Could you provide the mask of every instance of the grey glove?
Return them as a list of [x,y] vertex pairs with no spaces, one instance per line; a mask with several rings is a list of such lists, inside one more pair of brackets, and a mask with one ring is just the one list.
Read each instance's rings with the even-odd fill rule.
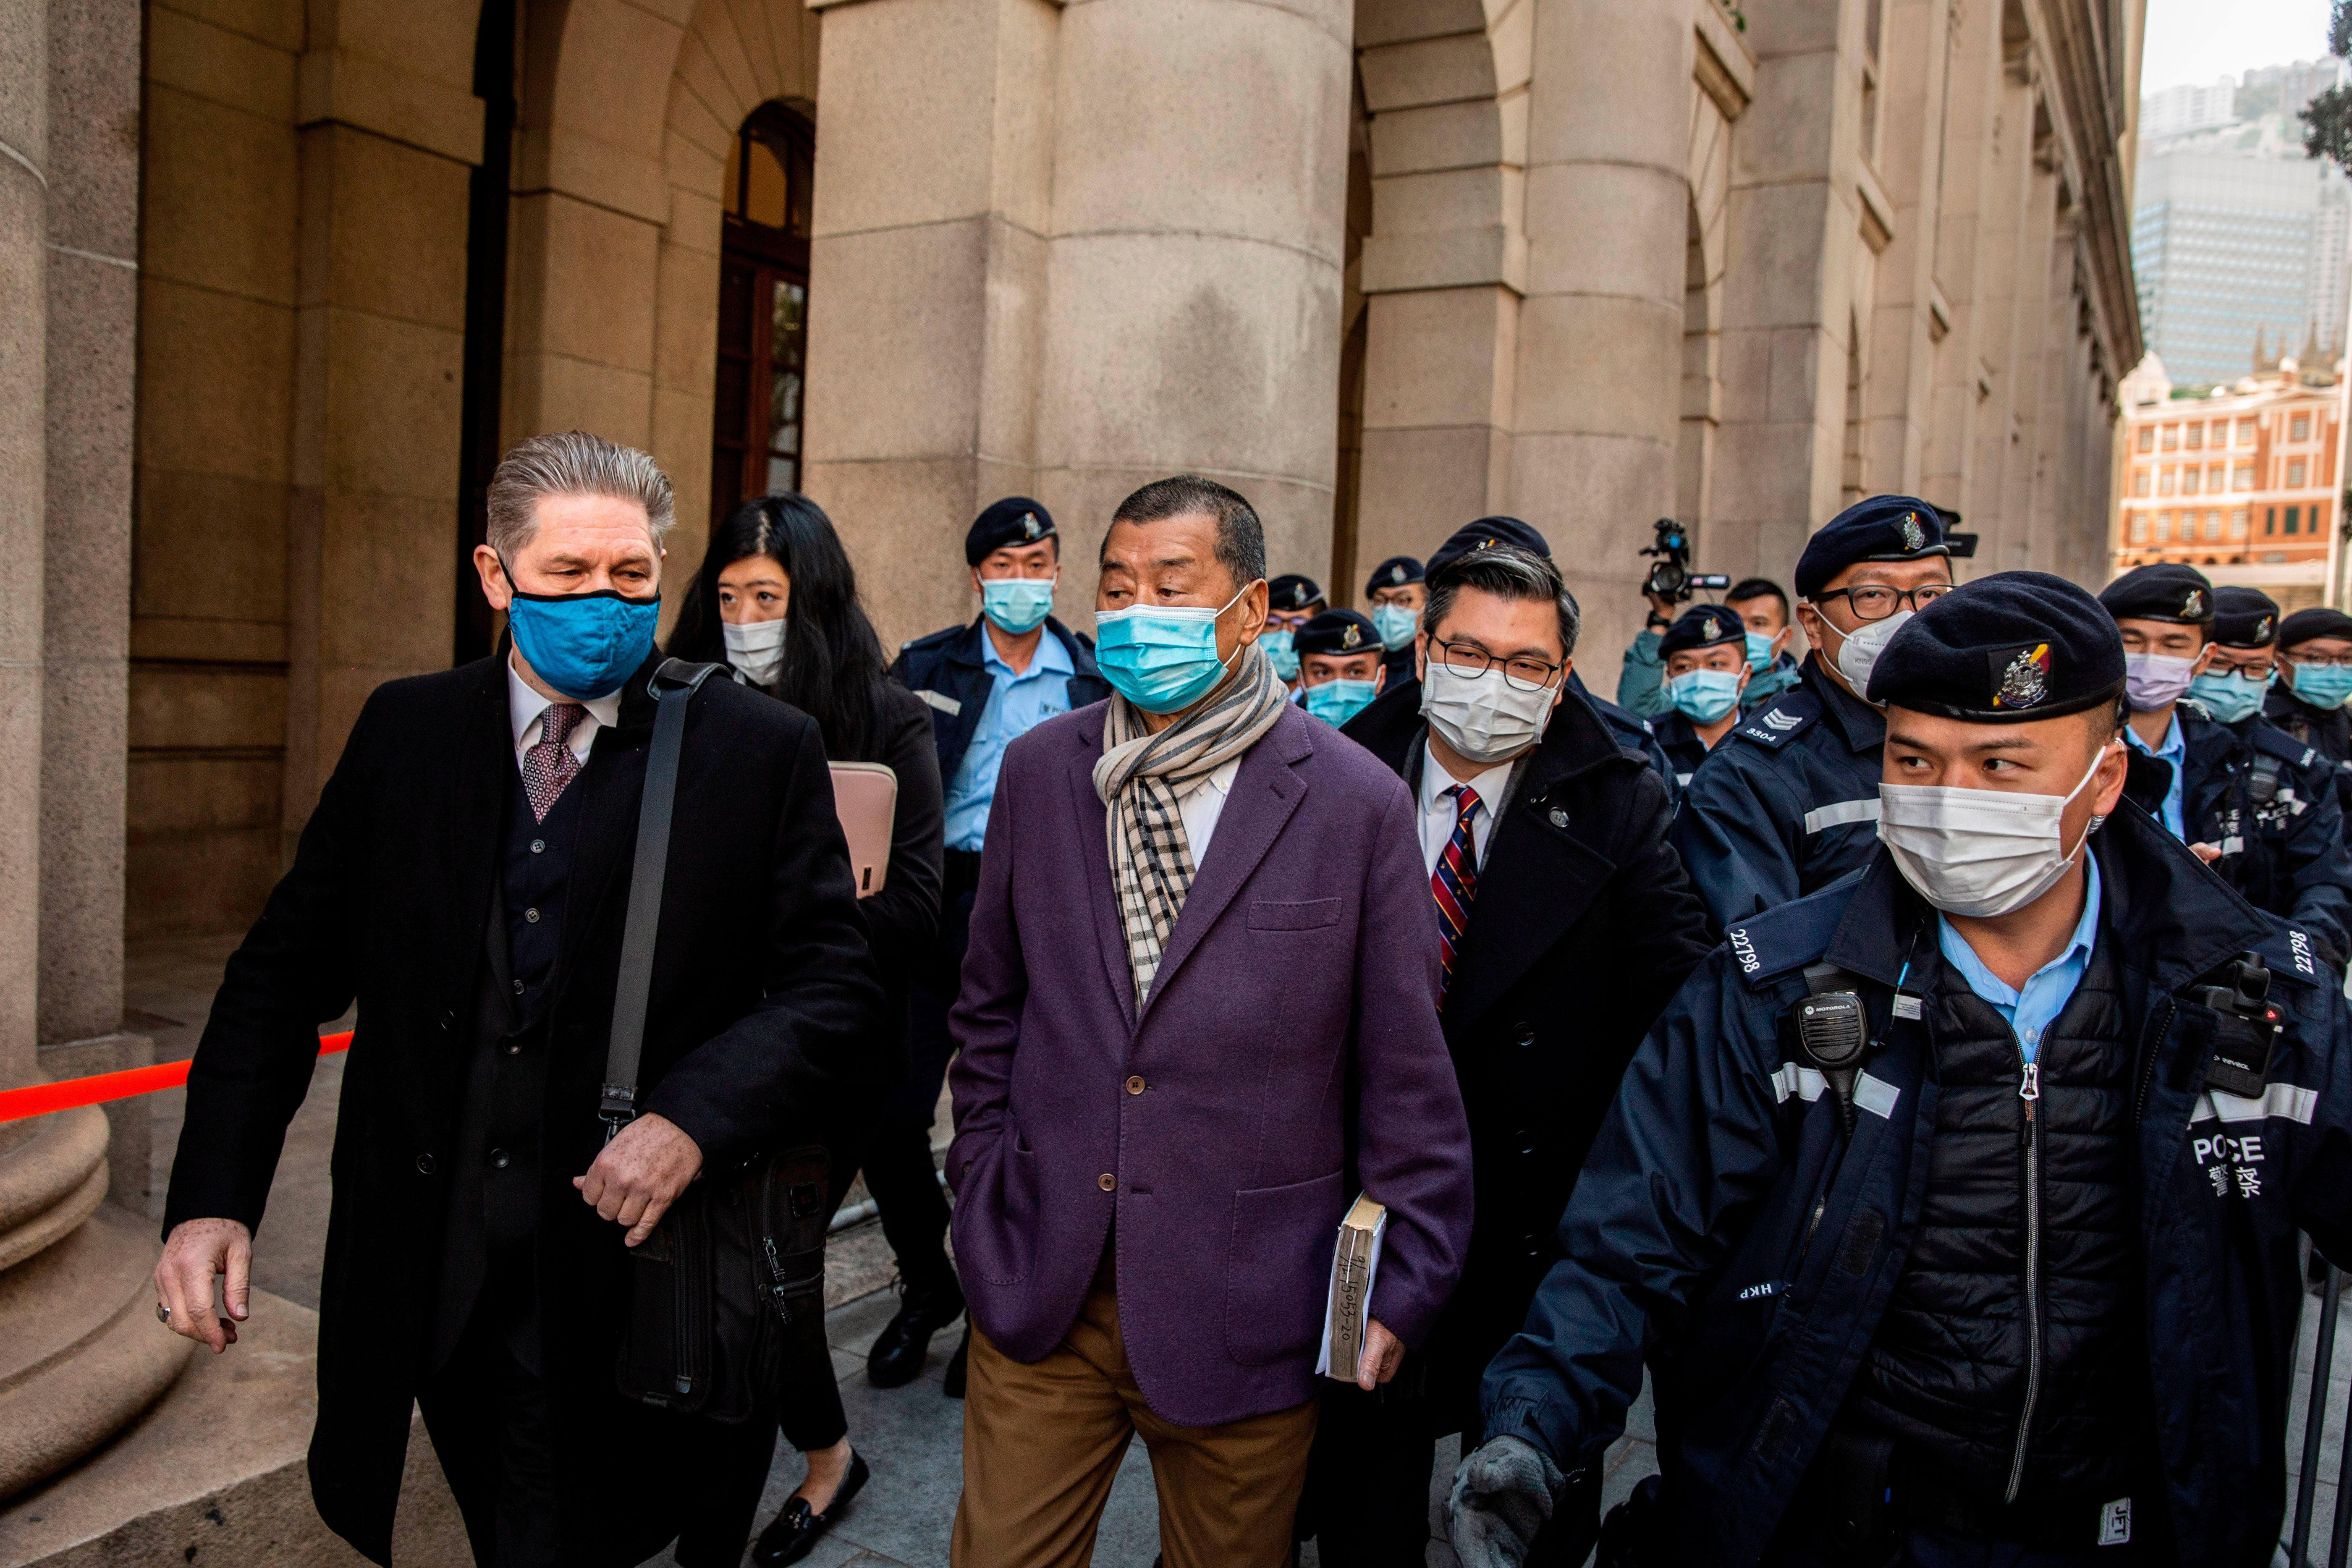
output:
[[1551,1516],[1567,1480],[1551,1458],[1519,1437],[1506,1436],[1492,1438],[1465,1458],[1457,1470],[1448,1501],[1452,1545],[1464,1568],[1522,1568],[1538,1531]]

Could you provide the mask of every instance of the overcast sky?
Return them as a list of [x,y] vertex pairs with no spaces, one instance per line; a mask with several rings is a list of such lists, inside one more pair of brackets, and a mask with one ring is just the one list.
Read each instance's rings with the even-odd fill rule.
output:
[[2210,83],[2225,74],[2235,79],[2249,68],[2318,58],[2326,54],[2329,0],[2149,0],[2140,88],[2145,94],[2182,83]]

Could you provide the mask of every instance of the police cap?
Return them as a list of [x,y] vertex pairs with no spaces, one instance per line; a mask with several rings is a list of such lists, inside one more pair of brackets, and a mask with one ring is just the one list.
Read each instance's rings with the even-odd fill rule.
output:
[[1287,574],[1273,578],[1269,584],[1270,609],[1279,612],[1292,612],[1309,609],[1325,602],[1325,595],[1318,583],[1304,574]]
[[2284,618],[2278,628],[2276,646],[2282,649],[2290,649],[2305,642],[2324,637],[2352,639],[2352,616],[2333,608],[2315,606],[2296,611]]
[[2226,647],[2249,649],[2267,647],[2274,641],[2279,624],[2279,611],[2275,602],[2257,589],[2222,584],[2213,591],[2217,609],[2213,627],[2213,640]]
[[1949,554],[1940,513],[1933,505],[1906,495],[1881,495],[1864,500],[1845,510],[1811,535],[1795,568],[1794,585],[1800,598],[1813,599],[1840,572],[1861,562],[1904,562]]
[[1365,591],[1367,596],[1375,592],[1423,582],[1425,578],[1423,564],[1419,559],[1407,555],[1396,555],[1384,560],[1373,569],[1367,581]]
[[2114,619],[2085,590],[2056,575],[2013,570],[1966,583],[1922,608],[1895,632],[1872,670],[1866,697],[1873,702],[1975,722],[2012,722],[2073,714],[2115,701],[2125,687],[2125,653]]
[[976,566],[997,549],[1031,544],[1057,533],[1049,511],[1040,503],[1028,498],[1014,496],[997,500],[981,513],[968,531],[966,544],[967,564]]
[[2137,619],[2209,626],[2215,617],[2216,605],[2212,585],[2202,574],[2184,563],[2162,563],[2140,565],[2116,578],[2101,592],[2098,599],[2115,620]]
[[1310,619],[1295,636],[1294,649],[1300,655],[1352,655],[1360,653],[1381,653],[1383,646],[1371,620],[1354,609],[1328,609]]
[[1662,659],[1678,652],[1736,642],[1745,644],[1746,628],[1741,617],[1723,605],[1700,604],[1685,611],[1660,637],[1657,653]]
[[1483,517],[1454,531],[1428,559],[1425,571],[1428,577],[1433,580],[1444,566],[1478,550],[1504,545],[1515,547],[1548,560],[1551,553],[1542,534],[1522,520],[1506,516]]

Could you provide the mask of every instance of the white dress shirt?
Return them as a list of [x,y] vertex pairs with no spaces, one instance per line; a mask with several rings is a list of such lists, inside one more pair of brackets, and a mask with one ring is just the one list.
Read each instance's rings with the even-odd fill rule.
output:
[[1196,871],[1202,865],[1243,758],[1238,755],[1213,771],[1201,784],[1179,799],[1178,808]]
[[[554,704],[522,679],[509,658],[508,666],[510,721],[512,724],[516,761],[520,772],[528,749],[541,742],[544,712]],[[567,745],[584,768],[594,736],[601,727],[616,726],[621,699],[620,688],[612,692],[583,702],[588,715],[572,730]]]
[[[1458,797],[1447,793],[1458,783],[1425,746],[1419,800],[1421,837],[1426,870],[1432,875],[1452,836],[1458,813]],[[1483,868],[1496,813],[1506,799],[1511,773],[1518,759],[1515,757],[1480,772],[1468,783],[1481,803],[1470,825],[1475,862]]]

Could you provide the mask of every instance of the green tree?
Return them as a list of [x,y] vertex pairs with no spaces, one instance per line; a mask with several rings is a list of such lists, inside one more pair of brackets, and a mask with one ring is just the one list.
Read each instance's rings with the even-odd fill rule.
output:
[[[2305,126],[2305,143],[2308,156],[2329,158],[2341,168],[2352,169],[2352,88],[2338,85],[2318,94],[2299,113]],[[2339,58],[2352,56],[2352,0],[2333,0],[2328,37],[2330,53]]]

